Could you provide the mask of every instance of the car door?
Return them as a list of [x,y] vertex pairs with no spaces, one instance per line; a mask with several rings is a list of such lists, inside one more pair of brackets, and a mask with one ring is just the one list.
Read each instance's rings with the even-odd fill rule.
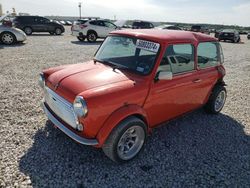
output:
[[42,32],[47,31],[44,18],[40,17],[35,17],[34,19],[33,30],[37,32]]
[[200,100],[200,95],[201,85],[202,81],[195,66],[195,47],[191,44],[179,44],[175,45],[170,45],[166,48],[165,53],[158,68],[157,72],[163,71],[172,72],[173,74],[173,80],[159,80],[152,83],[150,92],[146,102],[145,103],[145,108],[149,117],[150,124],[154,126],[163,122],[169,120],[189,111],[193,110],[201,105]]
[[107,36],[106,33],[106,28],[104,22],[105,21],[99,20],[96,21],[95,29],[98,35],[98,37],[103,38]]

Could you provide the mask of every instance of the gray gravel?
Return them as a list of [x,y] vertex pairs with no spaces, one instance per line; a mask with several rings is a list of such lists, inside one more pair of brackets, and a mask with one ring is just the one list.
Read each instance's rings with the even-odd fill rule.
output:
[[100,41],[94,44],[80,43],[73,37],[69,35],[69,27],[63,36],[51,36],[44,34],[39,34],[28,37],[28,41],[23,45],[8,46],[0,45],[0,176],[0,187],[216,187],[250,187],[250,57],[250,41],[242,35],[242,44],[222,43],[225,56],[225,66],[227,70],[226,83],[227,81],[228,98],[222,113],[216,116],[207,114],[202,110],[198,110],[184,117],[180,118],[154,130],[153,134],[149,138],[144,151],[134,160],[124,165],[116,165],[105,156],[102,151],[92,147],[79,145],[49,124],[40,107],[40,101],[42,97],[42,93],[37,83],[38,75],[42,69],[59,65],[83,62],[90,59],[100,44]]

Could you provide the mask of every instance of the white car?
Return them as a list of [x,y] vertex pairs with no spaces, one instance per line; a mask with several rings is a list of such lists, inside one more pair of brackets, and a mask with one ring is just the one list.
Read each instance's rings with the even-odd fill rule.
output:
[[87,37],[88,42],[94,42],[98,39],[96,38],[106,38],[108,34],[112,31],[119,29],[116,25],[111,22],[110,21],[97,19],[98,20],[81,20],[75,21],[71,28],[72,34],[72,35],[77,37],[79,39],[77,40],[84,41]]
[[7,15],[0,17],[0,42],[2,42],[4,44],[10,45],[15,43],[18,42],[23,42],[27,39],[26,35],[22,30],[9,26],[4,25],[2,21],[3,21],[6,16],[9,16]]

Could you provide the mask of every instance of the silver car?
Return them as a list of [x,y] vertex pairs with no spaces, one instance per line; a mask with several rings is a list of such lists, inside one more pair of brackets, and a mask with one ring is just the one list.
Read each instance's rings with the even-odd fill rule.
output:
[[27,39],[26,35],[22,30],[12,27],[3,25],[3,22],[1,21],[5,20],[3,19],[9,15],[5,15],[5,16],[0,17],[0,42],[1,42],[8,45],[13,44],[17,42],[23,42]]

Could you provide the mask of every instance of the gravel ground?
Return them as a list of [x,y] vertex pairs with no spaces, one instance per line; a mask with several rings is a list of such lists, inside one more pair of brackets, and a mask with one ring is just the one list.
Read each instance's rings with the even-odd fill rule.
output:
[[118,165],[109,160],[100,150],[92,147],[79,145],[49,124],[39,104],[42,97],[42,92],[37,83],[39,73],[42,69],[63,64],[70,64],[82,62],[91,59],[100,42],[94,44],[80,43],[73,37],[69,35],[69,27],[63,36],[50,36],[46,34],[38,34],[28,37],[27,43],[13,46],[0,45],[0,166],[0,187],[142,187],[250,187],[250,57],[250,41],[242,36],[242,44],[222,43],[225,57],[225,66],[227,70],[226,80],[228,93],[227,101],[221,115],[208,115],[200,109],[186,116],[182,117],[154,130],[153,134],[149,138],[144,151],[134,160],[126,164]]

